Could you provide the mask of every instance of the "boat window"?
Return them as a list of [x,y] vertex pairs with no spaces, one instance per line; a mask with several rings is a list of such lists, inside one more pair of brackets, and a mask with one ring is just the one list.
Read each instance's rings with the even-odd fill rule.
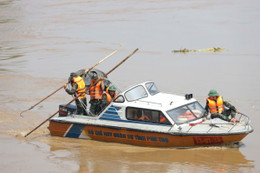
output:
[[143,86],[140,85],[138,86],[134,88],[133,88],[125,93],[125,96],[128,101],[133,101],[143,98],[148,97],[148,95],[146,91]]
[[203,107],[197,102],[193,102],[193,103],[179,107],[166,112],[170,115],[170,117],[176,122],[174,123],[180,124],[188,122],[202,117],[205,111]]
[[146,83],[145,85],[147,89],[150,94],[150,95],[154,95],[158,93],[159,93],[159,92],[155,84],[153,83],[155,82],[148,82],[150,83]]
[[159,122],[162,124],[166,124],[170,125],[171,124],[168,120],[163,113],[160,112]]
[[138,108],[132,108],[130,107],[126,109],[126,118],[130,120],[138,121],[142,121],[161,124],[166,124],[170,125],[171,124],[168,120],[164,115],[162,112],[155,110],[142,109]]

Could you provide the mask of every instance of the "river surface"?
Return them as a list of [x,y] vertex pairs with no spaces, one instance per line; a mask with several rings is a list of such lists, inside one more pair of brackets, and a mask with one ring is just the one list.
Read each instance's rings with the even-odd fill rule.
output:
[[[0,172],[79,172],[100,173],[165,172],[260,172],[260,154],[259,150],[260,142],[260,71],[259,67],[260,61],[260,0],[254,0],[160,0],[121,0],[46,0],[42,1],[30,0],[0,0]],[[242,112],[250,117],[255,131],[242,140],[242,146],[205,147],[184,149],[166,149],[142,147],[129,145],[67,138],[55,137],[50,136],[47,123],[26,138],[23,136],[57,111],[59,103],[68,103],[72,98],[62,90],[30,111],[24,113],[23,118],[19,116],[20,112],[27,109],[64,84],[71,72],[91,67],[114,50],[120,51],[98,66],[102,71],[107,72],[138,47],[138,52],[109,75],[110,79],[122,90],[140,82],[150,80],[155,81],[159,89],[164,92],[183,95],[187,93],[193,93],[194,97],[204,106],[209,89],[215,89]],[[186,49],[202,49],[220,47],[226,49],[220,52],[207,52],[173,53],[172,50]]]

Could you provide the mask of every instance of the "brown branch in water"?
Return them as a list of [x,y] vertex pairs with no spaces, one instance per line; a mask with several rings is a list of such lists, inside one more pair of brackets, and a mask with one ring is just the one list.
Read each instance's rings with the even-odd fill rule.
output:
[[181,53],[196,52],[203,52],[201,51],[208,52],[217,52],[225,50],[223,49],[225,48],[214,47],[213,48],[201,49],[195,50],[189,49],[191,50],[184,48],[185,49],[175,50],[171,51],[174,53]]

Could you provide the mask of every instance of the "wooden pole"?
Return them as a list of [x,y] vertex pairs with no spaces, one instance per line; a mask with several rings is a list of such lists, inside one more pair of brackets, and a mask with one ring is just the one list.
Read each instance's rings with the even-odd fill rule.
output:
[[[34,105],[29,108],[30,109],[25,110],[20,113],[20,116],[23,117],[22,114],[23,113],[32,109],[39,104],[54,94],[64,87],[64,86],[63,84],[62,86],[47,96],[38,102]],[[91,67],[92,68],[87,69],[79,75],[79,76],[83,74],[83,73],[87,73],[88,72],[101,63],[110,57],[117,52],[119,51],[117,50],[114,51],[110,54]],[[66,85],[70,82],[68,82],[65,84]]]
[[[32,130],[24,136],[27,137],[29,135],[45,123],[53,117],[59,112],[61,111],[71,103],[77,99],[79,97],[80,97],[81,94],[80,94],[77,96],[72,100],[56,112],[44,121],[39,125]],[[92,86],[98,83],[99,81],[105,79],[103,78],[109,75],[107,74],[109,74],[113,71],[119,66],[123,63],[129,58],[137,51],[138,51],[138,48],[136,49],[128,56],[122,61],[113,68],[107,73],[101,78],[103,79],[98,79],[94,84],[89,86],[86,90],[86,91]]]

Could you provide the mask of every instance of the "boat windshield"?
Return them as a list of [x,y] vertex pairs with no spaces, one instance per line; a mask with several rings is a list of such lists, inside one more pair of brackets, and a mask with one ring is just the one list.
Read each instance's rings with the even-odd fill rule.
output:
[[170,110],[166,112],[169,114],[169,115],[174,121],[177,124],[187,123],[188,122],[202,117],[203,116],[205,111],[203,107],[197,102],[194,102],[189,104]]
[[129,101],[133,101],[143,98],[148,97],[148,94],[145,89],[142,85],[140,85],[131,89],[125,93],[125,98]]
[[159,92],[155,84],[153,83],[155,82],[148,82],[150,83],[146,83],[145,86],[148,91],[150,94],[150,95],[154,95],[158,93],[159,93]]

